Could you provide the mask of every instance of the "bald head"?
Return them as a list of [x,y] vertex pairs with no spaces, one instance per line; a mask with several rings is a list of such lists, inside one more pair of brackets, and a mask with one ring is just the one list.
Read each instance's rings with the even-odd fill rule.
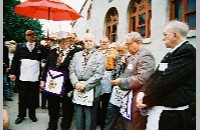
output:
[[34,34],[34,31],[30,30],[28,30],[24,33],[27,34]]
[[25,33],[27,42],[31,42],[29,43],[35,42],[36,38],[34,33],[35,32],[31,30],[27,30]]

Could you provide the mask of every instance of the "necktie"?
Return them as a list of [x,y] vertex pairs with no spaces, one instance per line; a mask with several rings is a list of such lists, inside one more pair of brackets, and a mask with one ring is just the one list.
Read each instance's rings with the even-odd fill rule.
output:
[[88,55],[90,53],[86,52],[84,58],[85,66],[87,63],[89,58]]
[[33,44],[29,44],[29,51],[32,52],[33,48]]
[[60,50],[59,54],[57,58],[57,65],[56,63],[57,67],[59,67],[62,62],[63,55],[63,53],[64,55],[63,50]]

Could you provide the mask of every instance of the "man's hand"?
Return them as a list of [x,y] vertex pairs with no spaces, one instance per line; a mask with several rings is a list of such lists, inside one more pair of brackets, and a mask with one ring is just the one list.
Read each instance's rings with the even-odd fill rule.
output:
[[120,84],[120,79],[118,78],[119,79],[112,80],[111,83],[113,86],[119,86]]
[[44,90],[44,84],[45,86],[44,82],[45,81],[40,81],[40,91]]
[[15,75],[11,75],[9,76],[11,81],[15,81],[16,80],[16,76]]
[[79,82],[77,83],[76,84],[76,89],[80,92],[84,91],[85,87],[85,85]]
[[9,73],[10,68],[6,68],[6,73]]
[[145,104],[143,104],[143,97],[146,95],[142,92],[139,92],[136,96],[136,106],[140,109],[145,108],[143,107],[147,107],[147,105]]

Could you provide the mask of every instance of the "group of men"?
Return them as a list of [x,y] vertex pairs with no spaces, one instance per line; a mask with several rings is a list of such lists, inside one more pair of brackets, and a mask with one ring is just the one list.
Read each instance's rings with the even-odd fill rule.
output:
[[[35,36],[33,31],[29,30],[25,32],[27,42],[19,44],[17,46],[13,60],[10,77],[13,82],[19,76],[19,110],[18,117],[15,123],[18,124],[22,122],[26,116],[26,109],[29,109],[29,116],[33,123],[37,121],[36,113],[35,109],[38,108],[39,94],[39,89],[45,89],[44,86],[49,69],[50,68],[66,73],[63,86],[64,90],[63,95],[59,96],[54,94],[48,93],[49,124],[47,130],[56,130],[59,117],[60,102],[62,103],[63,115],[61,126],[63,130],[69,130],[71,125],[74,109],[77,130],[96,130],[98,105],[101,104],[102,111],[101,130],[112,130],[119,114],[122,117],[125,130],[189,130],[191,122],[191,114],[189,106],[193,100],[193,95],[196,89],[196,50],[186,39],[189,28],[187,24],[175,20],[169,22],[166,26],[163,33],[163,41],[166,47],[173,49],[161,61],[155,69],[156,64],[153,54],[147,49],[143,47],[142,40],[142,36],[137,32],[128,33],[125,37],[125,42],[124,46],[120,44],[116,46],[119,55],[116,58],[117,53],[113,50],[106,45],[110,41],[105,37],[101,38],[100,43],[100,48],[96,50],[95,38],[93,34],[87,33],[83,39],[84,47],[82,48],[71,43],[67,36],[60,39],[59,43],[59,47],[54,49],[47,54],[43,46],[35,42]],[[92,105],[88,105],[76,100],[74,97],[81,98],[77,96],[92,93]],[[117,88],[124,96],[118,95],[124,102],[120,101],[121,105],[117,105],[111,101],[114,95],[113,88]],[[46,58],[46,64],[42,76],[40,74],[41,67],[39,63]],[[109,58],[113,58],[118,61],[113,62],[114,68],[110,65],[106,66],[107,62],[110,62]],[[91,99],[85,99],[89,102]],[[107,46],[103,49],[103,45]]]

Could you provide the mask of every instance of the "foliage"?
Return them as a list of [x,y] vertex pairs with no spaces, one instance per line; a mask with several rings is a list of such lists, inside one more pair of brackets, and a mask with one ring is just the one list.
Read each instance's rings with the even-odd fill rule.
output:
[[26,17],[19,15],[14,12],[14,7],[22,2],[19,1],[21,0],[3,0],[3,32],[4,40],[7,41],[14,40],[18,43],[23,42],[25,42],[25,31],[28,30],[32,30],[34,31],[38,41],[42,40],[44,37],[43,33],[42,26],[39,21],[39,20]]

